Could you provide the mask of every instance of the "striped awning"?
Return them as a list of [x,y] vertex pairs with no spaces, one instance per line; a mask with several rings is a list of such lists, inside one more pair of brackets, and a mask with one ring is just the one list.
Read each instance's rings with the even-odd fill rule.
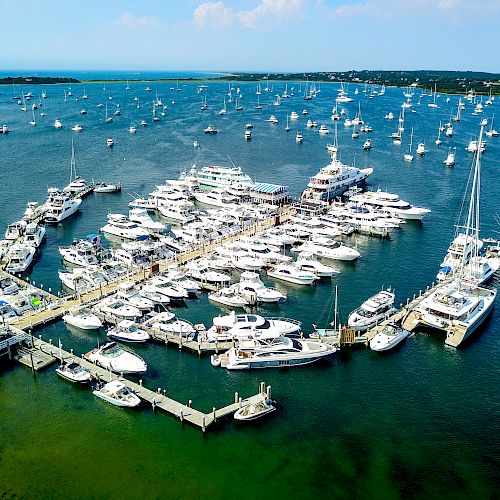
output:
[[289,190],[288,186],[277,185],[273,184],[263,183],[258,183],[251,188],[251,192],[271,194],[279,194],[287,192]]

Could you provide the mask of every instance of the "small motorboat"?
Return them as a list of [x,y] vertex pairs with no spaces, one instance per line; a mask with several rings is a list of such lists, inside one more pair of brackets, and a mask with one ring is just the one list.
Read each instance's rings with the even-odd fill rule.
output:
[[204,133],[209,134],[216,134],[217,132],[216,128],[212,125],[209,125],[205,130],[204,128]]
[[150,338],[149,334],[145,331],[140,329],[137,324],[133,321],[127,320],[123,320],[114,327],[109,329],[107,333],[108,337],[119,341],[135,343],[140,343],[148,341]]
[[147,371],[147,365],[141,357],[129,351],[125,350],[114,342],[109,342],[102,346],[95,348],[89,353],[85,355],[86,359],[102,367],[103,368],[111,370],[117,373],[142,373]]
[[255,420],[263,416],[276,410],[276,409],[270,402],[266,400],[267,401],[261,401],[255,404],[250,404],[243,407],[236,411],[234,415],[235,420],[244,421],[248,421]]
[[121,382],[117,380],[110,381],[103,386],[93,391],[94,395],[116,406],[123,407],[137,407],[141,402],[139,397],[131,391],[131,389]]
[[378,352],[385,351],[389,350],[395,347],[409,335],[408,331],[402,328],[398,327],[394,325],[387,325],[376,336],[371,339],[370,344],[371,349]]
[[92,377],[90,371],[83,367],[79,364],[75,362],[70,362],[61,364],[59,368],[56,369],[56,373],[60,376],[72,382],[81,383],[86,383],[91,380]]
[[103,183],[97,183],[94,188],[94,192],[97,193],[112,193],[121,191],[121,185],[118,181],[118,183],[107,183],[101,182]]
[[74,327],[84,330],[96,330],[102,327],[103,325],[102,321],[88,309],[84,308],[77,311],[70,311],[62,317],[63,321],[68,324]]
[[225,288],[215,292],[209,293],[208,297],[211,301],[225,306],[237,308],[242,308],[250,304],[245,298],[240,295],[236,293],[230,288]]
[[212,354],[210,358],[212,366],[217,367],[218,367],[221,365],[221,361],[222,359],[220,354]]
[[108,137],[106,143],[107,147],[112,147],[114,146],[114,142],[112,138],[110,137]]

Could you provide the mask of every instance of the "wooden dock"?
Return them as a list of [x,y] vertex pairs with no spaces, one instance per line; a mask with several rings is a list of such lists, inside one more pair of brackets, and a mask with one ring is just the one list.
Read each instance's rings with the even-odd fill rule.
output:
[[[25,341],[32,352],[39,351],[43,357],[48,357],[61,362],[75,362],[89,370],[94,380],[105,382],[118,379],[124,383],[145,402],[151,404],[153,410],[159,409],[176,417],[182,422],[186,421],[201,429],[203,432],[218,420],[231,415],[239,409],[246,406],[264,401],[270,398],[270,386],[266,387],[264,381],[260,384],[258,393],[246,398],[241,398],[236,392],[233,402],[219,409],[213,408],[208,414],[193,408],[190,401],[184,404],[166,395],[166,391],[159,388],[155,391],[145,387],[140,379],[138,383],[119,375],[115,374],[71,352],[67,352],[60,347],[55,346],[36,337],[31,338],[23,332],[25,337]],[[33,341],[33,345],[29,344]]]

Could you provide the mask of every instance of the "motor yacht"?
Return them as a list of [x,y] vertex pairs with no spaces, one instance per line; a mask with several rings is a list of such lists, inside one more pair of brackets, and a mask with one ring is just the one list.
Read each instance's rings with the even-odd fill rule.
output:
[[455,164],[456,148],[451,148],[450,146],[449,151],[447,157],[443,162],[446,166],[451,167],[453,167]]
[[69,193],[73,195],[79,194],[80,193],[86,190],[89,186],[88,182],[84,179],[79,176],[77,176],[73,178],[73,179],[63,190],[64,193]]
[[32,222],[28,223],[25,229],[24,240],[23,239],[24,244],[38,248],[41,244],[45,236],[46,231],[45,226]]
[[90,381],[92,377],[90,371],[82,366],[76,362],[72,361],[73,362],[66,362],[62,364],[55,370],[57,374],[63,378],[72,382],[79,383],[86,383]]
[[232,286],[237,292],[239,294],[251,303],[276,303],[285,301],[287,297],[285,294],[273,288],[266,287],[260,278],[259,274],[251,271],[245,271],[240,276],[240,282]]
[[389,290],[382,290],[362,303],[362,305],[351,313],[348,318],[348,326],[357,331],[367,331],[396,312],[396,309],[393,307],[395,298],[394,293]]
[[107,284],[109,280],[106,275],[95,266],[90,267],[81,267],[73,269],[73,271],[58,271],[59,278],[65,287],[73,291],[80,293],[99,288]]
[[240,339],[238,345],[230,349],[227,353],[227,363],[224,367],[230,370],[235,370],[259,368],[275,368],[297,366],[312,363],[335,353],[338,349],[331,345],[309,340],[305,340],[293,339],[285,337],[278,337],[269,339]]
[[251,303],[236,291],[233,287],[228,287],[208,294],[208,299],[211,301],[224,306],[236,308],[242,308],[249,305]]
[[310,272],[314,274],[319,277],[331,277],[332,275],[340,272],[339,270],[331,266],[326,265],[322,263],[315,259],[313,254],[309,252],[303,251],[299,253],[295,266],[302,271],[306,272]]
[[205,205],[216,207],[225,208],[235,209],[238,201],[237,197],[226,194],[228,193],[222,188],[216,188],[210,191],[202,191],[194,193],[193,195],[197,202],[201,203]]
[[234,184],[241,185],[249,188],[254,186],[254,183],[250,176],[244,173],[241,167],[228,167],[212,165],[209,165],[193,172],[194,177],[200,186],[221,187]]
[[114,145],[114,139],[113,141],[112,137],[108,137],[106,141],[106,146],[109,147],[113,147]]
[[303,271],[294,265],[288,264],[279,264],[266,270],[268,276],[283,281],[300,285],[311,285],[318,280],[318,275],[308,271]]
[[48,198],[44,205],[44,221],[48,223],[57,223],[62,221],[75,213],[79,208],[82,202],[81,198],[73,198],[70,193],[65,193],[55,188],[48,188]]
[[110,315],[116,318],[121,320],[125,319],[130,320],[134,320],[142,316],[141,310],[136,307],[132,306],[125,302],[121,299],[113,297],[102,300],[97,306],[101,313],[105,315]]
[[71,128],[72,131],[76,132],[80,132],[84,129],[83,128],[81,125],[77,124]]
[[325,258],[333,260],[352,261],[362,256],[359,251],[342,243],[329,238],[315,238],[315,239],[305,243],[300,248],[301,251],[305,251],[319,257]]
[[190,210],[179,205],[168,205],[170,206],[159,205],[158,210],[162,216],[168,219],[178,222],[182,224],[186,224],[195,220],[196,218],[194,214]]
[[154,308],[154,302],[142,296],[137,288],[135,288],[135,284],[131,282],[126,282],[118,284],[118,290],[116,296],[117,298],[122,300],[128,304],[142,311],[148,311]]
[[213,317],[213,326],[207,330],[207,339],[211,342],[216,341],[230,340],[243,337],[264,338],[275,338],[282,335],[284,336],[289,335],[296,336],[300,335],[301,329],[301,322],[288,318],[266,318],[262,316],[254,314],[236,314],[233,310],[229,315]]
[[142,208],[132,208],[129,212],[129,220],[136,223],[141,227],[145,229],[151,233],[160,233],[164,231],[166,227],[163,223],[153,220],[149,215],[146,209]]
[[138,225],[137,223],[130,220],[125,216],[121,214],[108,214],[108,224],[102,227],[101,231],[108,235],[116,236],[120,238],[136,240],[141,240],[149,237],[149,232]]
[[58,119],[56,119],[53,125],[54,127],[54,128],[58,129],[62,129],[63,126],[60,120]]
[[62,318],[64,322],[71,326],[84,330],[96,330],[100,329],[103,325],[102,321],[94,314],[92,313],[90,309],[85,308],[69,310]]
[[373,168],[358,169],[360,168],[345,165],[338,159],[336,154],[333,154],[331,163],[319,171],[315,176],[311,177],[307,186],[301,196],[302,201],[327,201],[341,195],[350,187],[354,185],[358,185],[365,181],[368,176],[372,174]]
[[408,337],[409,333],[408,331],[402,328],[395,325],[386,325],[376,336],[371,339],[369,345],[371,349],[378,352],[387,351],[393,349],[405,339]]
[[397,195],[392,193],[384,192],[380,190],[374,191],[370,191],[352,196],[349,201],[351,201],[380,209],[389,213],[401,219],[408,220],[422,220],[425,215],[429,214],[431,210],[426,208],[415,206],[403,200]]
[[27,221],[21,220],[9,224],[6,230],[5,235],[5,239],[14,242],[22,237],[25,233],[27,225]]
[[109,342],[95,349],[83,356],[89,361],[95,363],[105,369],[107,369],[117,373],[142,373],[147,371],[147,365],[141,357],[124,349],[114,342]]
[[91,239],[74,240],[69,247],[59,247],[59,252],[65,261],[73,265],[85,267],[98,265],[100,260],[99,257],[104,254],[102,247],[98,244],[94,243]]
[[135,407],[139,405],[141,401],[139,397],[129,388],[122,382],[117,380],[114,380],[105,384],[101,387],[93,390],[93,394],[103,400],[119,407]]
[[[185,288],[172,282],[172,280],[167,277],[163,276],[154,276],[150,281],[148,289],[155,292],[168,297],[170,301],[178,301],[182,302],[189,297],[189,295]],[[145,296],[142,292],[141,295]]]
[[212,135],[217,134],[217,129],[212,125],[208,125],[208,127],[204,129],[204,133]]
[[152,301],[156,305],[166,306],[166,305],[170,304],[170,300],[169,296],[164,293],[158,290],[152,285],[145,285],[139,290],[139,294],[143,297]]
[[301,144],[303,141],[303,136],[302,132],[298,131],[297,132],[295,138],[295,140],[297,144]]
[[226,274],[210,270],[207,261],[201,260],[193,261],[186,265],[187,274],[196,281],[202,284],[205,284],[219,289],[225,287],[231,283],[231,277]]
[[181,336],[190,340],[195,336],[196,330],[191,322],[183,319],[177,319],[174,313],[169,312],[153,313],[143,324],[151,328],[165,332],[178,337]]
[[7,254],[8,262],[5,268],[6,271],[12,274],[22,273],[28,269],[32,264],[36,249],[34,246],[23,244],[13,244],[9,249]]
[[108,183],[100,182],[95,184],[94,189],[94,193],[113,193],[121,191],[121,186],[119,182],[117,183]]
[[142,343],[148,341],[150,338],[149,334],[145,331],[140,329],[137,324],[133,321],[129,320],[122,320],[115,326],[108,329],[107,336],[111,339],[124,342],[137,343]]

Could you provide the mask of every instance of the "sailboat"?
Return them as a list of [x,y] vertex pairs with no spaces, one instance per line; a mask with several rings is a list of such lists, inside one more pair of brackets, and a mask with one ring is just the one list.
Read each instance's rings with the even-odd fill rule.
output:
[[240,111],[244,108],[241,105],[239,98],[236,98],[236,102],[235,109],[236,111]]
[[32,108],[32,119],[29,123],[31,124],[29,125],[35,126],[37,125],[35,117],[35,110],[36,109]]
[[259,96],[257,96],[257,104],[256,109],[262,109],[262,105],[261,107],[259,100]]
[[105,123],[109,123],[113,122],[113,118],[109,116],[108,115],[108,107],[106,102],[105,109]]
[[221,110],[219,111],[219,115],[225,115],[227,113],[226,104],[226,98],[224,98],[224,105],[223,105]]
[[287,119],[285,130],[287,132],[291,131],[290,130],[289,123],[289,119],[288,114],[286,119]]
[[408,162],[412,162],[414,157],[413,158],[412,150],[413,132],[413,127],[412,127],[410,139],[410,142],[408,151],[409,152],[404,155],[404,160]]
[[436,103],[436,95],[437,97],[436,88],[436,83],[435,86],[433,97],[433,101],[432,103],[428,103],[428,107],[434,108],[438,108],[438,105]]
[[202,102],[200,110],[206,110],[208,107],[208,105],[206,101],[206,96],[204,93],[202,96]]
[[500,133],[493,128],[494,120],[494,115],[493,115],[490,126],[490,128],[487,132],[486,130],[486,135],[489,137],[498,137]]
[[86,100],[88,99],[88,95],[86,93],[86,89],[84,86],[83,96],[82,94],[82,99]]
[[126,90],[130,90],[129,82],[127,79],[127,83],[125,89]]
[[[463,343],[466,339],[484,323],[493,307],[497,292],[496,289],[490,289],[479,286],[495,272],[492,267],[488,265],[487,258],[479,256],[480,244],[473,244],[472,256],[468,260],[466,253],[469,246],[463,244],[463,252],[453,280],[438,286],[416,306],[412,314],[417,322],[446,332],[445,344],[456,347]],[[464,226],[460,227],[464,241],[480,242],[480,207],[481,153],[480,148],[476,153],[472,176],[472,183],[468,211]],[[482,141],[486,120],[482,120],[478,143]]]
[[440,136],[441,138],[442,124],[440,121],[440,125],[438,131],[438,137],[435,142],[435,144],[439,146],[442,142]]
[[461,120],[461,99],[457,107],[457,114],[452,117],[452,121],[456,122],[460,122]]

